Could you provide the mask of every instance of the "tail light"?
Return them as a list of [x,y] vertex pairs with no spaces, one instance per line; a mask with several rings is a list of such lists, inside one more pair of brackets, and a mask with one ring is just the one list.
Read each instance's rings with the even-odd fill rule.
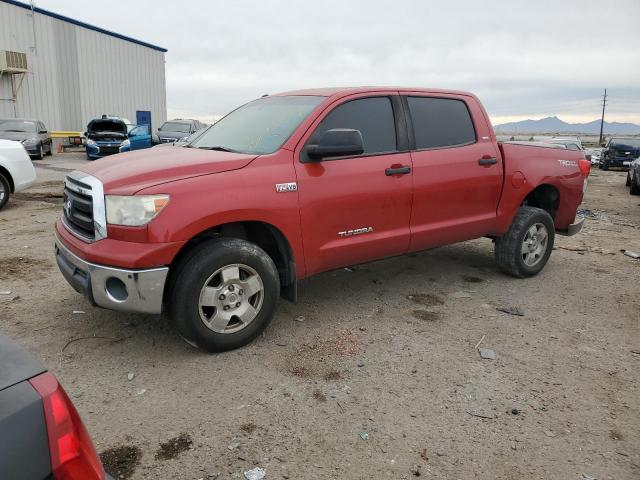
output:
[[591,163],[589,160],[583,159],[579,159],[578,161],[578,165],[580,170],[585,177],[588,177],[590,172],[591,167]]
[[91,440],[73,404],[62,387],[51,373],[45,373],[30,380],[31,384],[43,399],[44,409],[49,445],[52,472],[54,480],[105,480],[105,472]]

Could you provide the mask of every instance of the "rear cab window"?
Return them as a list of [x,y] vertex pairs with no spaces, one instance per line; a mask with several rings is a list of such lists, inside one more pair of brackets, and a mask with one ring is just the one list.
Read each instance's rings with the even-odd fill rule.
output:
[[317,143],[324,132],[328,130],[341,128],[359,130],[362,135],[364,146],[363,156],[396,152],[398,143],[393,109],[390,97],[382,96],[362,98],[348,101],[335,107],[320,123],[307,143],[312,144]]
[[407,96],[408,109],[412,120],[415,139],[415,146],[416,150],[462,146],[475,143],[477,139],[476,133],[469,109],[464,101],[459,99],[438,97],[429,97]]

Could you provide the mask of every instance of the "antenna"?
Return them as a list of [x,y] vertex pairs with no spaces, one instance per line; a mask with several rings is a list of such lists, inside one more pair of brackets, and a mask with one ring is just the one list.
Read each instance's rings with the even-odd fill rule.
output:
[[600,129],[599,144],[601,146],[602,146],[603,138],[603,127],[604,121],[605,109],[607,102],[607,91],[605,87],[602,103],[602,113]]

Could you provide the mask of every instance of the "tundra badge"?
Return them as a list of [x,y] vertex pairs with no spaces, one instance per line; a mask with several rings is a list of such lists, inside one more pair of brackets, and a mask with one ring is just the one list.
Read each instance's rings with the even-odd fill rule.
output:
[[277,184],[275,185],[276,191],[277,193],[296,192],[297,190],[297,183],[295,182],[291,182],[287,183],[283,183]]
[[338,236],[343,238],[345,237],[349,237],[351,236],[364,234],[368,233],[373,232],[373,228],[371,227],[365,227],[361,228],[338,232]]

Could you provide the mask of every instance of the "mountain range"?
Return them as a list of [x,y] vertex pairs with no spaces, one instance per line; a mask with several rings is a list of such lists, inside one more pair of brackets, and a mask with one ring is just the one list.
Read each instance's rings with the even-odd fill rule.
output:
[[[501,133],[568,133],[599,134],[600,130],[600,120],[596,120],[586,123],[568,123],[555,116],[534,120],[526,120],[502,124],[494,126],[495,131]],[[631,123],[609,122],[604,121],[604,134],[631,134],[635,135],[640,134],[640,125]]]

